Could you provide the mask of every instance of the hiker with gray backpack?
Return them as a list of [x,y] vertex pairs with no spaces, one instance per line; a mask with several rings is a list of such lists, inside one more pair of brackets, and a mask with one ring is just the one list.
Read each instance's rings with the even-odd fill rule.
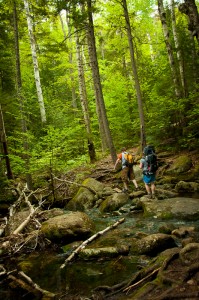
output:
[[143,179],[148,196],[148,198],[150,198],[154,199],[155,197],[155,190],[156,172],[158,168],[157,155],[156,155],[154,147],[149,145],[145,147],[143,153],[143,157],[140,161],[140,167],[143,171]]
[[134,160],[132,154],[128,153],[125,147],[121,149],[121,153],[119,154],[114,166],[114,168],[115,170],[117,165],[120,161],[122,165],[121,176],[121,178],[123,182],[124,187],[122,191],[126,193],[127,191],[128,193],[128,182],[131,181],[132,181],[137,191],[138,187],[138,185],[136,181],[135,176],[133,169]]

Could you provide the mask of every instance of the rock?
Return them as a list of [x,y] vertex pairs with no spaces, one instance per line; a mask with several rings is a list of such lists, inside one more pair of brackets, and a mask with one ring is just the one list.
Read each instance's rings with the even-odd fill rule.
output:
[[52,209],[43,211],[39,213],[39,218],[40,222],[43,222],[48,219],[56,216],[63,215],[64,213],[64,211],[62,209],[58,208],[54,208]]
[[186,220],[197,220],[199,217],[199,199],[189,198],[183,198],[179,197],[168,199],[162,200],[160,201],[151,199],[151,201],[149,201],[144,197],[143,196],[140,200],[140,204],[142,205],[142,209],[144,210],[144,216],[147,217],[151,216],[162,219],[170,219],[174,218]]
[[170,248],[176,247],[176,244],[174,240],[170,235],[159,233],[155,234],[154,234],[141,238],[143,239],[138,240],[134,239],[131,245],[131,253],[136,254],[144,254],[154,256],[163,251]]
[[159,200],[160,199],[171,198],[179,196],[177,195],[179,194],[175,191],[168,190],[157,188],[156,189],[156,194]]
[[183,227],[179,227],[179,228],[172,231],[172,235],[175,235],[176,237],[183,238],[192,233],[195,231],[195,227],[191,227],[181,226]]
[[192,161],[190,157],[186,155],[181,155],[179,156],[178,156],[171,166],[166,171],[167,174],[179,174],[184,173],[188,171],[189,171],[192,166]]
[[178,192],[195,192],[199,191],[199,183],[194,182],[190,182],[180,181],[176,184],[175,189]]
[[199,261],[199,243],[189,243],[181,250],[179,254],[181,259],[186,265],[190,265],[190,263],[194,263]]
[[85,239],[90,236],[91,233],[93,232],[94,226],[93,222],[91,220],[85,213],[81,212],[70,212],[65,214],[51,218],[48,220],[42,223],[41,230],[45,237],[49,239],[51,241],[61,243],[69,243],[76,240],[80,240]]
[[109,212],[114,211],[118,209],[128,202],[129,197],[128,196],[127,194],[123,193],[114,193],[114,194],[106,198],[101,204],[99,208],[101,212]]
[[[83,181],[82,185],[86,187],[80,187],[80,188],[77,193],[69,202],[65,207],[66,209],[75,211],[77,210],[81,211],[85,211],[87,209],[93,208],[95,205],[97,200],[102,196],[102,192],[104,188],[104,184],[92,178],[87,178],[87,179]],[[93,189],[96,193],[96,194],[89,190],[89,188]]]

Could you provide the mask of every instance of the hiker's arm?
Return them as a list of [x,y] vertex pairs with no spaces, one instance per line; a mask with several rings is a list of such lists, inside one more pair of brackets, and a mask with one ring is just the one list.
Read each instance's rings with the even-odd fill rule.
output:
[[115,163],[114,168],[115,170],[117,165],[120,161],[120,159],[118,158]]

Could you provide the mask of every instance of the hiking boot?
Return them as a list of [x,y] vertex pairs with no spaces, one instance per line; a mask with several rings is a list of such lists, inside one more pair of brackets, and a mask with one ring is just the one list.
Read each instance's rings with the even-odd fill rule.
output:
[[151,196],[152,199],[155,199],[155,195],[153,193]]
[[147,194],[146,196],[148,199],[152,199],[152,195],[151,194]]

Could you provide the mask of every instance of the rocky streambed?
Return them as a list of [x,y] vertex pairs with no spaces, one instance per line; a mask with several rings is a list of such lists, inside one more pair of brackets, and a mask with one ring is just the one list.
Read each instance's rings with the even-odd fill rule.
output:
[[[10,232],[16,232],[23,220],[27,220],[31,212],[25,207],[16,213],[6,228],[5,233],[0,245],[1,257],[1,294],[6,299],[114,299],[177,299],[199,299],[199,267],[198,263],[199,253],[199,183],[195,180],[185,180],[178,172],[176,177],[181,176],[181,181],[170,175],[161,182],[161,177],[157,183],[156,198],[152,200],[145,197],[145,192],[140,179],[140,191],[134,191],[132,187],[129,194],[122,193],[120,181],[111,181],[110,185],[89,176],[83,180],[71,199],[61,208],[40,209],[29,222],[24,231],[20,236],[20,242],[16,235],[9,235]],[[9,246],[5,236],[10,236]],[[170,166],[174,173],[175,168]],[[139,181],[139,169],[137,175]],[[12,252],[11,256],[8,251]]]

